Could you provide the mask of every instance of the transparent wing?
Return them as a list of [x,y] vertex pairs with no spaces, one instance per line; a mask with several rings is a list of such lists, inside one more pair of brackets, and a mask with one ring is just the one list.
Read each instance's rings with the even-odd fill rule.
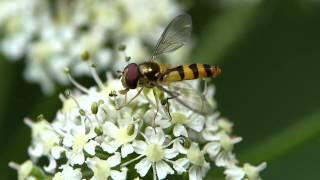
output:
[[208,115],[213,114],[215,110],[213,102],[210,103],[202,92],[184,84],[180,83],[174,83],[174,86],[173,84],[167,87],[162,86],[158,86],[158,88],[166,93],[171,97],[173,97],[172,100],[177,102],[183,106],[195,112],[196,113],[204,115]]
[[183,46],[184,44],[189,38],[191,34],[192,28],[192,21],[190,15],[186,14],[184,14],[176,17],[171,21],[165,29],[157,43],[154,49],[151,59],[152,60],[157,59],[155,58],[161,54],[171,52]]

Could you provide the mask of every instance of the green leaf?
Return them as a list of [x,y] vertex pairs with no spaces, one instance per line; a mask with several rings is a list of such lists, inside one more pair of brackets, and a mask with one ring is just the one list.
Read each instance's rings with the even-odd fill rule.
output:
[[199,37],[198,43],[194,51],[192,60],[207,63],[219,63],[222,59],[223,56],[230,47],[242,37],[245,32],[247,32],[251,24],[256,22],[252,19],[256,17],[259,10],[258,6],[261,4],[259,0],[258,1],[246,2],[239,2],[232,6],[227,8],[218,18],[211,18],[211,19],[206,27],[204,27],[204,31],[199,33],[203,35]]
[[249,162],[255,164],[262,163],[260,162],[266,161],[267,163],[279,158],[282,156],[295,149],[302,146],[316,138],[320,137],[320,110],[298,121],[287,128],[275,134],[255,145],[243,152],[239,154],[239,159],[243,162]]

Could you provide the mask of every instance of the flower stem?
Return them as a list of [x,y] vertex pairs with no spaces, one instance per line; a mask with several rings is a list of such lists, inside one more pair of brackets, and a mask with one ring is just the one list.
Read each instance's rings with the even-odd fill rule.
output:
[[269,162],[281,157],[282,156],[298,147],[299,147],[307,143],[320,136],[320,110],[319,110],[302,119],[298,121],[294,124],[283,130],[277,133],[255,145],[243,152],[239,154],[239,159],[248,161],[254,163],[260,163],[264,161]]

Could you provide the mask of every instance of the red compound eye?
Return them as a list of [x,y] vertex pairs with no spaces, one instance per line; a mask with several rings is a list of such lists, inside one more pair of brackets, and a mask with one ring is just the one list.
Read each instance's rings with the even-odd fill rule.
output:
[[134,63],[132,63],[127,66],[127,77],[126,75],[127,86],[131,89],[135,89],[137,87],[139,76],[139,72],[138,65]]

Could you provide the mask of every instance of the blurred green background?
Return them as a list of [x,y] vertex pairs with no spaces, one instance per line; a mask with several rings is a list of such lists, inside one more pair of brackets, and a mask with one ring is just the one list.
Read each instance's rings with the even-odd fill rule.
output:
[[[219,110],[235,124],[234,128],[235,134],[243,137],[243,141],[234,148],[241,162],[249,162],[256,165],[264,161],[268,162],[268,167],[262,174],[263,179],[319,179],[320,143],[320,1],[313,0],[276,0],[262,1],[258,3],[236,3],[236,5],[222,7],[218,1],[201,0],[192,2],[192,6],[188,13],[192,14],[194,25],[194,35],[198,40],[190,62],[217,64],[222,67],[223,73],[220,78],[214,80],[217,90],[216,99],[218,100]],[[1,179],[16,179],[16,172],[8,168],[7,164],[11,160],[20,163],[27,159],[27,148],[30,143],[30,130],[23,122],[23,118],[27,116],[33,118],[42,113],[49,119],[53,118],[56,111],[61,105],[57,95],[63,88],[59,87],[54,95],[47,97],[42,94],[38,85],[29,84],[24,81],[22,73],[25,65],[22,61],[11,63],[1,57],[0,65],[0,165]],[[206,179],[212,179],[211,175]]]

